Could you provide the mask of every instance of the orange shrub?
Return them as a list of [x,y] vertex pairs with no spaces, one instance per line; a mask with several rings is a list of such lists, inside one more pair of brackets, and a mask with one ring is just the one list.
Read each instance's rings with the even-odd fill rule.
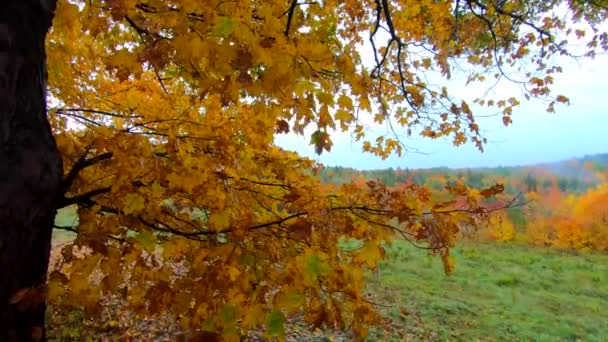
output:
[[538,196],[533,209],[529,211],[531,218],[526,231],[526,238],[532,243],[537,245],[554,246],[560,248],[583,250],[593,250],[608,251],[608,183],[605,182],[599,186],[581,195],[558,196],[554,191],[546,196]]

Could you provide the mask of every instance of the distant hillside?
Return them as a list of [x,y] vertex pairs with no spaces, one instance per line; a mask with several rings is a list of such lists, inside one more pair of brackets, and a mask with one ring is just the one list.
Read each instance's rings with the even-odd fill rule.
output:
[[579,177],[581,174],[589,171],[590,164],[593,164],[593,168],[608,168],[608,153],[602,154],[588,155],[581,158],[576,158],[553,163],[539,164],[538,167],[551,171],[553,174],[566,177]]
[[320,172],[319,176],[323,182],[339,184],[352,181],[373,179],[378,180],[389,186],[393,186],[400,183],[408,183],[425,184],[435,188],[442,188],[447,182],[459,180],[466,182],[471,187],[484,187],[496,182],[506,183],[507,192],[521,192],[538,191],[555,186],[564,192],[580,193],[597,184],[596,172],[603,169],[608,170],[608,153],[586,156],[557,162],[523,166],[483,168],[464,168],[455,169],[443,167],[424,169],[409,169],[393,168],[374,170],[357,170],[352,168],[334,167],[326,167]]

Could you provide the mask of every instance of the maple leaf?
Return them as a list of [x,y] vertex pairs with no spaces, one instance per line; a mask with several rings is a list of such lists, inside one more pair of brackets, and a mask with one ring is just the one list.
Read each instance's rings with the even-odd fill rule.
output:
[[481,190],[480,192],[481,196],[486,197],[494,196],[495,195],[503,192],[504,190],[504,185],[502,184],[496,184],[489,188]]
[[284,325],[285,321],[285,318],[282,312],[277,310],[274,310],[269,314],[268,319],[268,330],[267,334],[270,336],[276,336],[283,337],[285,333],[285,329]]
[[155,249],[157,241],[156,237],[152,232],[148,231],[143,231],[145,232],[138,233],[136,238],[144,247],[147,251],[151,252]]
[[145,208],[145,200],[141,195],[137,194],[127,194],[125,197],[124,202],[125,200],[125,205],[124,210],[125,214],[129,214],[141,211]]
[[277,120],[276,127],[276,132],[279,133],[289,133],[289,125],[287,121],[283,120]]

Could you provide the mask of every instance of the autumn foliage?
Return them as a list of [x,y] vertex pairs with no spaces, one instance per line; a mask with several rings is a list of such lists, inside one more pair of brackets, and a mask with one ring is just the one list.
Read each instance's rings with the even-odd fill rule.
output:
[[[66,188],[61,206],[78,206],[78,227],[59,227],[78,232],[74,241],[61,249],[62,258],[52,269],[47,283],[51,304],[81,307],[95,314],[104,296],[119,296],[134,313],[152,315],[170,312],[187,329],[210,330],[234,341],[251,329],[264,326],[267,336],[284,336],[286,318],[299,313],[313,326],[325,324],[366,334],[368,325],[377,321],[374,308],[363,294],[365,268],[374,268],[384,256],[384,246],[398,236],[441,256],[448,274],[453,266],[449,253],[462,224],[475,225],[487,212],[482,203],[503,190],[491,184],[484,191],[455,183],[439,197],[414,182],[395,189],[373,181],[362,184],[326,185],[314,176],[321,166],[273,144],[275,133],[309,134],[317,153],[331,150],[333,129],[349,131],[363,143],[364,150],[384,157],[405,151],[399,135],[418,134],[431,138],[449,136],[457,146],[470,141],[482,150],[485,140],[473,114],[473,107],[497,107],[506,126],[511,122],[512,110],[520,104],[517,98],[480,98],[473,104],[452,97],[448,88],[427,83],[426,75],[449,79],[457,65],[473,83],[506,78],[517,71],[526,97],[549,99],[549,109],[568,98],[550,94],[551,83],[561,70],[549,57],[569,53],[567,42],[560,39],[574,32],[573,22],[589,25],[586,55],[607,47],[606,35],[597,27],[607,17],[605,7],[574,1],[325,1],[300,3],[295,1],[176,1],[148,0],[66,1],[60,1],[48,41],[50,122],[64,160]],[[573,212],[599,211],[607,191],[598,189]],[[386,124],[391,133],[378,137],[365,135],[369,123]],[[360,249],[342,249],[339,242],[347,238],[361,241]],[[361,43],[371,42],[372,66],[364,60]],[[569,14],[568,22],[549,9],[560,4]],[[509,227],[502,221],[499,239],[509,239]]]
[[538,195],[536,206],[544,206],[547,210],[543,213],[535,212],[534,207],[530,208],[531,218],[526,231],[527,238],[536,245],[551,246],[564,249],[608,251],[608,208],[605,203],[608,198],[608,185],[605,174],[598,175],[602,181],[599,185],[586,191],[585,193],[578,195],[563,193],[554,196],[551,201]]

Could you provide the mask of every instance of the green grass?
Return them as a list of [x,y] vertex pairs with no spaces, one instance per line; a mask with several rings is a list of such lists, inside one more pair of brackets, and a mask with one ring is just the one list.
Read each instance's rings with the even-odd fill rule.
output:
[[[453,276],[445,277],[439,257],[428,257],[425,252],[398,241],[390,250],[388,261],[381,265],[379,278],[372,281],[370,290],[375,293],[378,301],[391,304],[383,310],[393,321],[394,333],[379,332],[374,337],[380,340],[397,339],[396,331],[405,332],[422,340],[423,331],[427,333],[426,337],[435,340],[471,340],[510,341],[522,340],[545,341],[605,341],[608,337],[608,255],[580,254],[509,244],[487,243],[462,243],[452,251],[456,261],[456,268]],[[405,308],[409,314],[401,314],[401,308]]]

